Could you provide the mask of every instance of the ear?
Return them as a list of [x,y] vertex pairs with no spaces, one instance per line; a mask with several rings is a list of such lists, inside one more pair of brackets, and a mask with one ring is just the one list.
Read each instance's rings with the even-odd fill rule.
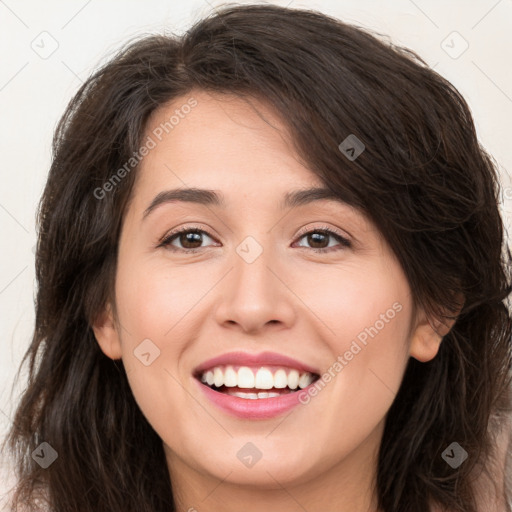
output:
[[410,351],[410,355],[421,362],[427,362],[433,359],[437,354],[443,339],[449,332],[456,321],[457,317],[461,310],[464,302],[460,300],[461,305],[455,315],[452,313],[449,318],[443,317],[442,320],[438,318],[433,319],[427,316],[422,307],[418,312],[416,320],[416,324],[411,336]]
[[109,303],[96,319],[92,326],[95,337],[101,349],[106,356],[112,359],[121,359],[122,354],[121,343],[114,319],[111,307]]

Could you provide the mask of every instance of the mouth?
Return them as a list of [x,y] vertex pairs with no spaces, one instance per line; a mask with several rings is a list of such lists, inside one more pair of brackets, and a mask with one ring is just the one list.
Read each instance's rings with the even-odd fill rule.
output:
[[314,383],[320,378],[319,374],[291,367],[270,365],[260,366],[218,365],[195,373],[194,377],[205,386],[218,393],[248,400],[260,400],[276,398],[296,393]]
[[234,351],[217,356],[204,362],[194,369],[192,374],[203,397],[216,408],[229,415],[245,420],[270,420],[282,415],[304,403],[303,398],[309,393],[310,389],[320,377],[319,370],[287,355],[269,351],[253,354],[243,351]]

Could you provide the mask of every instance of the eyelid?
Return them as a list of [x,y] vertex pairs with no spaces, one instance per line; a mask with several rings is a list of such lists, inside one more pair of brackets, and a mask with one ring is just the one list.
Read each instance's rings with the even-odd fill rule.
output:
[[348,241],[350,241],[346,233],[341,231],[336,228],[325,225],[320,226],[307,226],[303,228],[297,233],[296,237],[300,237],[311,232],[320,231],[325,231],[333,233],[342,238]]
[[[157,247],[168,245],[170,245],[165,243],[171,238],[183,232],[187,232],[194,231],[202,232],[212,239],[216,240],[216,237],[211,234],[209,228],[203,225],[199,224],[193,225],[185,225],[174,229],[167,232],[159,239]],[[188,249],[189,252],[195,249]],[[198,248],[194,250],[203,249],[204,248]],[[178,252],[181,249],[177,248]]]
[[323,225],[321,226],[307,226],[301,229],[296,236],[296,240],[298,241],[306,235],[312,233],[318,232],[323,233],[330,237],[337,239],[339,247],[311,248],[300,246],[301,249],[308,249],[313,252],[323,254],[332,252],[336,253],[340,251],[353,248],[353,242],[350,236],[348,236],[343,232],[336,228],[329,226]]
[[[160,238],[157,247],[170,247],[170,250],[174,252],[193,253],[207,248],[211,246],[186,249],[176,248],[171,245],[171,239],[183,232],[202,232],[213,240],[217,240],[205,226],[199,224],[195,225],[185,225],[170,231]],[[343,232],[330,226],[323,225],[321,226],[307,226],[301,229],[294,238],[297,242],[306,235],[313,232],[324,232],[329,236],[337,238],[340,245],[345,248],[350,248],[353,244],[349,237]],[[308,248],[315,252],[325,253],[338,250],[334,247],[327,247],[325,248]],[[306,246],[300,248],[308,249]]]

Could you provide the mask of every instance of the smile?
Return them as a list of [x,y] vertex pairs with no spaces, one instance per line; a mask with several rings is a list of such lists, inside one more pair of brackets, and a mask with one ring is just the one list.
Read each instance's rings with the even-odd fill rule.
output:
[[317,369],[285,355],[269,352],[254,354],[243,352],[230,352],[204,362],[193,371],[194,379],[201,391],[212,404],[226,413],[244,419],[269,419],[277,416],[300,404],[299,396],[317,381],[320,376]]
[[[205,383],[213,390],[233,396],[246,399],[260,399],[273,398],[294,392],[297,388],[304,389],[318,378],[318,375],[308,372],[301,372],[296,369],[277,367],[256,367],[227,365],[225,366],[216,366],[204,372],[200,375],[201,382]],[[250,389],[254,391],[241,391]]]

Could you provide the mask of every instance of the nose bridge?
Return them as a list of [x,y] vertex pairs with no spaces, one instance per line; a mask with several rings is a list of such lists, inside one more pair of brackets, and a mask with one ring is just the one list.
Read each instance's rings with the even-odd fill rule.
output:
[[261,236],[258,240],[252,236],[247,236],[236,248],[236,257],[234,257],[234,270],[233,281],[234,293],[237,298],[238,304],[245,304],[245,308],[253,309],[271,308],[272,297],[276,295],[276,288],[275,277],[270,270],[273,261],[275,262],[275,251],[270,245],[269,241],[272,237],[267,237],[263,241]]
[[220,307],[217,312],[220,323],[235,322],[248,331],[256,330],[268,323],[291,323],[293,311],[292,295],[284,284],[286,280],[285,276],[278,276],[283,266],[277,261],[276,256],[277,251],[270,244],[271,236],[259,237],[247,236],[235,249],[232,261],[234,267],[228,278],[228,284],[223,290]]

